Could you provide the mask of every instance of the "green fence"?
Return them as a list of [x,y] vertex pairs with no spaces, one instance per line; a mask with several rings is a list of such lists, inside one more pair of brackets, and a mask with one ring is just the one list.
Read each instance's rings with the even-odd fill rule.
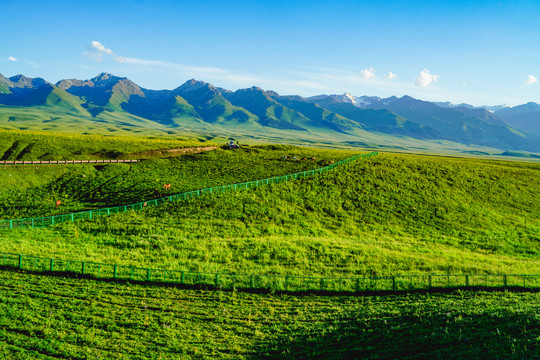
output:
[[68,221],[72,222],[83,219],[91,219],[97,216],[102,216],[126,212],[129,210],[140,210],[146,207],[162,205],[164,203],[183,200],[207,194],[220,193],[241,189],[245,189],[299,179],[329,171],[337,167],[358,159],[368,158],[373,156],[378,155],[378,151],[369,153],[356,155],[327,166],[313,170],[309,170],[292,174],[236,184],[213,187],[183,193],[175,194],[165,197],[145,201],[137,203],[107,208],[79,212],[67,214],[44,217],[7,220],[0,220],[0,229],[27,228],[37,228],[49,226]]
[[129,266],[38,257],[26,255],[6,253],[0,253],[0,264],[6,267],[24,270],[42,272],[55,272],[65,274],[83,275],[103,279],[111,279],[198,286],[222,289],[249,289],[283,291],[313,291],[346,292],[428,290],[431,289],[473,287],[476,288],[517,288],[540,289],[540,275],[514,274],[494,274],[412,275],[405,275],[370,277],[319,277],[247,274],[213,273],[157,269]]

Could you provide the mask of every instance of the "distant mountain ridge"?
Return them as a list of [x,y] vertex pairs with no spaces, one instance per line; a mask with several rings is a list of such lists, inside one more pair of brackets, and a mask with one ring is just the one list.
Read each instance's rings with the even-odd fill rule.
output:
[[536,103],[530,102],[529,103],[513,107],[508,107],[502,108],[495,112],[496,115],[512,126],[529,132],[535,134],[540,135],[540,105]]
[[[383,98],[372,96],[355,96],[347,93],[340,95],[320,95],[307,98],[296,95],[282,96],[275,92],[254,87],[232,91],[216,87],[208,83],[192,79],[172,90],[154,90],[144,89],[127,78],[103,73],[89,80],[67,79],[59,81],[54,85],[41,78],[30,78],[20,75],[7,78],[0,74],[0,107],[31,108],[44,114],[50,114],[51,121],[61,123],[62,114],[81,118],[81,124],[100,124],[114,123],[124,127],[151,126],[162,128],[210,131],[227,130],[254,134],[275,133],[351,142],[362,141],[369,133],[425,140],[444,140],[470,145],[493,147],[505,150],[519,150],[540,152],[540,105],[533,103],[512,107],[476,107],[466,104],[454,105],[448,102],[437,103],[419,100],[408,96]],[[32,116],[28,111],[23,120],[31,123]],[[18,117],[10,116],[8,121],[20,121]]]

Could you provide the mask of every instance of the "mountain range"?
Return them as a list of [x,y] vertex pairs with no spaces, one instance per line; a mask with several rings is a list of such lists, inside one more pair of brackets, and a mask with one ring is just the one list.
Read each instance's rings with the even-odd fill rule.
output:
[[67,128],[88,133],[98,129],[114,132],[121,130],[146,134],[165,134],[195,133],[213,136],[249,135],[263,139],[304,139],[310,142],[333,142],[365,145],[406,141],[410,144],[415,141],[448,142],[475,147],[486,147],[509,151],[523,151],[540,153],[540,105],[533,103],[512,107],[503,106],[477,107],[466,104],[454,105],[448,102],[427,102],[407,96],[382,98],[372,96],[334,95],[320,95],[306,98],[294,95],[285,96],[256,87],[232,91],[216,87],[211,84],[193,79],[172,90],[151,90],[142,88],[127,78],[103,73],[89,80],[66,79],[52,84],[41,78],[30,78],[20,75],[7,78],[0,74],[0,127],[21,129],[60,130]]

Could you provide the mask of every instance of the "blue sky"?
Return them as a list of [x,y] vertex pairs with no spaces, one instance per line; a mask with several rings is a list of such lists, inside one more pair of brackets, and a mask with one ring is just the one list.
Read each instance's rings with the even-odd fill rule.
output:
[[104,71],[128,78],[148,89],[173,89],[192,77],[232,90],[254,85],[283,94],[311,95],[349,92],[354,95],[395,96],[409,95],[426,100],[464,102],[476,105],[519,104],[531,101],[540,102],[540,24],[540,1],[271,1],[85,1],[24,1],[2,0],[0,4],[0,73],[7,77],[19,74],[34,77],[42,77],[51,82],[66,78],[89,79]]

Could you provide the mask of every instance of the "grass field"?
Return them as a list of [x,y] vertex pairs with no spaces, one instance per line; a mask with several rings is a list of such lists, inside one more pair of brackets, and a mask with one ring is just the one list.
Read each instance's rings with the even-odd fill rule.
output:
[[[540,187],[539,164],[384,154],[372,159],[359,161],[339,170],[312,178],[255,189],[202,197],[142,211],[36,230],[17,230],[1,233],[0,251],[84,261],[95,261],[125,265],[195,271],[320,276],[379,275],[442,273],[540,273],[540,206],[537,200]],[[131,178],[118,176],[106,191],[92,190],[85,197],[102,194],[109,204],[119,200],[113,194],[132,195],[138,185],[136,180],[153,190],[164,180],[155,175],[166,171],[181,180],[185,176],[194,181],[174,186],[185,190],[259,177],[264,173],[292,172],[304,163],[279,160],[284,151],[263,148],[259,154],[240,152],[214,152],[167,160],[153,160],[149,164],[176,164],[173,166],[153,165],[153,171],[139,171]],[[93,181],[90,175],[86,177],[66,176],[66,180]],[[66,192],[77,189],[85,186],[72,186],[66,181]],[[27,205],[18,214],[25,214],[31,206]]]
[[368,359],[393,358],[430,359],[466,358],[530,359],[540,357],[540,298],[538,293],[517,293],[505,292],[483,293],[457,291],[443,294],[429,293],[355,297],[299,296],[206,291],[101,282],[92,280],[49,277],[2,270],[0,274],[0,357],[12,359],[44,359],[59,358],[82,359],[184,359],[192,358],[215,359],[298,359],[302,358],[333,359],[357,358]]
[[[0,230],[0,251],[4,252],[143,267],[191,271],[313,276],[357,276],[410,274],[461,274],[540,273],[540,163],[385,153],[315,177],[222,194],[210,195],[139,211],[39,229]],[[213,291],[40,275],[0,268],[0,359],[96,358],[117,359],[223,358],[228,359],[365,358],[540,358],[540,328],[539,293],[453,291],[445,293],[402,293],[374,296],[329,296]],[[188,141],[72,136],[0,132],[12,145],[0,142],[4,156],[26,159],[132,157],[134,153],[148,159],[135,164],[0,167],[0,219],[41,216],[145,200],[163,195],[163,184],[171,183],[172,193],[263,178],[315,168],[351,156],[354,152],[277,145],[249,147],[249,151],[214,150],[198,154],[171,157],[164,149],[209,145],[197,138]],[[285,156],[316,157],[316,161],[281,159]],[[55,209],[54,200],[62,199],[62,207]]]

